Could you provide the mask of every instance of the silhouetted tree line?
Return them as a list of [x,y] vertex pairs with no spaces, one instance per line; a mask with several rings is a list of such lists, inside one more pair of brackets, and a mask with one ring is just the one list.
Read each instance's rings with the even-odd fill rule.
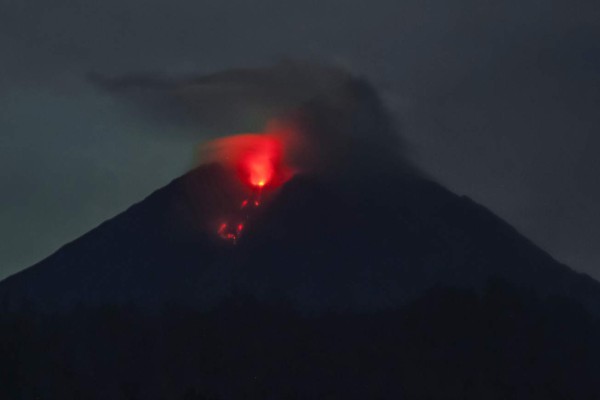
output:
[[600,399],[600,322],[582,308],[566,299],[556,298],[541,299],[499,282],[492,282],[483,293],[456,289],[435,289],[419,300],[400,308],[371,312],[319,315],[304,315],[285,305],[265,305],[245,296],[237,296],[215,309],[203,312],[183,307],[171,306],[156,314],[131,307],[110,306],[93,309],[81,308],[67,315],[41,315],[30,309],[0,316],[0,399],[14,400],[123,399],[133,400],[310,399]]

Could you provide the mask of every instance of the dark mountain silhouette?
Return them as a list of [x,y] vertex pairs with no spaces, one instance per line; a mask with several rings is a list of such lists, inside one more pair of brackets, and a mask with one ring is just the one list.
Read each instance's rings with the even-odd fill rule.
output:
[[194,170],[30,268],[0,283],[1,329],[0,366],[0,398],[197,399],[414,399],[600,398],[600,323],[600,283],[561,265],[485,208],[426,179],[387,174],[334,182],[307,175],[296,176],[265,201],[236,245],[220,240],[211,226],[237,206],[242,191],[225,169],[215,164]]
[[242,197],[227,172],[216,164],[197,169],[154,193],[143,201],[66,246],[36,265],[3,281],[0,285],[1,302],[12,310],[29,304],[45,311],[59,311],[82,305],[127,304],[153,307],[168,304],[211,307],[233,293],[251,294],[264,301],[290,301],[301,309],[310,311],[380,309],[404,303],[436,285],[480,288],[491,278],[501,278],[521,288],[543,295],[562,295],[576,300],[596,314],[600,312],[600,283],[561,265],[493,214],[468,198],[457,196],[435,183],[423,179],[379,175],[344,184],[321,181],[312,177],[299,176],[287,183],[248,227],[246,234],[237,246],[217,240],[214,230],[206,225],[237,206]]

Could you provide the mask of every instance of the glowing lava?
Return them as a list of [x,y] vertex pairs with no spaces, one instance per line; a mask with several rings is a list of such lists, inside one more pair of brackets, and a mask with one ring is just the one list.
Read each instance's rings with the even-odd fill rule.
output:
[[283,164],[284,150],[283,139],[277,135],[266,133],[264,134],[244,134],[232,136],[214,141],[210,145],[211,150],[217,152],[216,157],[219,162],[227,164],[235,169],[241,181],[252,188],[277,187],[286,181],[291,176],[290,169]]
[[261,202],[260,198],[262,193],[262,186],[257,185],[257,189],[253,191],[250,197],[242,201],[240,208],[236,213],[234,217],[228,221],[220,223],[217,233],[223,239],[229,241],[233,244],[236,244],[244,229],[246,223],[253,215],[255,210],[260,206]]
[[236,244],[246,225],[262,202],[262,196],[264,192],[271,191],[286,182],[293,174],[293,170],[284,161],[286,157],[286,144],[291,133],[280,128],[276,129],[271,128],[264,133],[243,134],[226,137],[210,142],[205,148],[217,161],[233,170],[244,185],[249,188],[250,192],[249,196],[241,201],[240,207],[229,220],[220,224],[217,233],[223,239]]

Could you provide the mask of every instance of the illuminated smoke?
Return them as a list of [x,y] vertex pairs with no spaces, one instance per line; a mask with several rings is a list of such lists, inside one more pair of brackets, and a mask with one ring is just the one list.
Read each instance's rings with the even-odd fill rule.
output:
[[298,173],[317,175],[322,179],[348,183],[347,187],[354,191],[364,182],[369,182],[373,176],[380,176],[390,173],[412,176],[420,174],[407,159],[405,146],[395,123],[376,91],[365,79],[340,69],[310,64],[288,63],[268,68],[244,69],[232,70],[205,76],[177,79],[161,77],[131,76],[113,79],[95,76],[92,81],[113,93],[124,94],[154,118],[159,115],[191,132],[201,132],[221,136],[200,146],[199,163],[216,162],[226,167],[245,188],[235,193],[246,193],[234,202],[240,209],[230,211],[224,220],[218,222],[214,228],[222,238],[236,243],[263,202],[263,197],[275,194],[278,188]]
[[205,140],[208,136],[219,137],[248,132],[256,133],[270,130],[274,120],[298,134],[293,140],[301,139],[299,143],[293,143],[290,157],[300,169],[322,174],[354,176],[358,173],[393,168],[408,174],[417,174],[416,168],[408,161],[406,147],[396,125],[395,119],[390,115],[374,87],[366,79],[339,68],[310,63],[286,62],[271,67],[234,69],[207,75],[176,78],[166,76],[132,75],[110,78],[95,74],[89,78],[97,86],[130,100],[149,118],[161,118],[186,129],[180,129]]
[[249,196],[241,201],[240,208],[219,225],[217,232],[218,236],[227,241],[236,244],[249,221],[253,218],[256,211],[262,204],[263,193],[270,193],[291,178],[298,171],[291,164],[289,156],[294,134],[290,129],[286,129],[280,124],[273,122],[268,125],[265,132],[250,134],[240,134],[214,140],[204,144],[201,148],[203,159],[217,162],[228,169],[237,176],[240,182],[250,190]]
[[274,122],[267,125],[267,129],[263,132],[240,134],[228,136],[210,141],[200,146],[200,157],[203,162],[217,162],[235,171],[241,182],[253,189],[261,188],[275,188],[280,186],[292,177],[294,170],[292,166],[291,148],[297,140],[293,140],[293,136],[298,134]]

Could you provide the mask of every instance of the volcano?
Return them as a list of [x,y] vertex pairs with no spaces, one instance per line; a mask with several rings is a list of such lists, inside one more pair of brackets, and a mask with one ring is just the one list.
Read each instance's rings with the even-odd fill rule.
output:
[[311,311],[380,309],[403,304],[435,286],[479,288],[491,279],[498,278],[543,296],[559,295],[575,299],[594,314],[600,313],[600,283],[561,265],[492,213],[468,198],[455,195],[434,182],[419,178],[380,175],[352,185],[334,184],[309,176],[298,176],[283,186],[261,212],[240,243],[235,248],[217,239],[210,223],[238,206],[243,196],[232,190],[234,177],[216,163],[197,169],[174,181],[124,212],[64,247],[43,261],[3,281],[0,287],[2,302],[11,310],[29,304],[51,313],[79,305],[126,304],[155,307],[171,302],[209,308],[234,292],[242,292],[266,301],[286,298],[300,309]]
[[596,378],[600,369],[600,283],[561,264],[484,207],[427,179],[391,173],[362,177],[351,182],[336,182],[308,174],[297,174],[268,195],[244,228],[244,234],[234,245],[217,234],[219,219],[240,204],[234,175],[217,163],[198,167],[38,263],[0,283],[0,301],[4,334],[2,352],[7,380],[1,386],[7,399],[34,398],[37,392],[45,398],[202,398],[243,399],[326,398],[599,398],[600,388]]

